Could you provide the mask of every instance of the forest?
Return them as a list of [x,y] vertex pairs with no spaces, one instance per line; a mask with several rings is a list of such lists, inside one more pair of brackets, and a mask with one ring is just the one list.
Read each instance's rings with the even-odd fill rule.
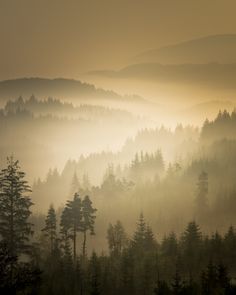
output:
[[[87,253],[87,235],[95,235],[97,210],[87,194],[83,198],[76,192],[65,204],[59,217],[52,204],[49,208],[37,240],[33,238],[34,228],[30,218],[33,204],[32,200],[29,196],[31,189],[19,164],[13,157],[9,157],[5,168],[1,169],[0,178],[1,187],[0,196],[0,232],[2,238],[0,244],[0,286],[1,294],[116,294],[122,293],[127,294],[235,294],[236,288],[234,278],[236,270],[236,229],[231,225],[223,235],[216,231],[209,235],[203,233],[195,220],[189,222],[185,227],[184,231],[178,236],[173,230],[160,239],[156,238],[150,225],[141,211],[134,231],[130,236],[120,220],[108,226],[106,236],[108,251],[98,254],[94,248],[91,253]],[[196,201],[197,206],[204,206],[205,210],[202,214],[207,214],[206,196],[208,191],[208,180],[206,172],[202,172],[198,177]],[[78,238],[83,242],[80,250],[77,244]]]
[[0,242],[0,295],[236,295],[236,53],[236,0],[177,0],[147,0],[143,1],[125,0],[0,0]]
[[[158,127],[144,117],[138,117],[127,111],[92,105],[82,105],[78,106],[52,98],[41,100],[32,96],[28,99],[19,98],[8,101],[0,113],[2,140],[1,144],[0,201],[0,294],[86,294],[90,295],[110,294],[236,294],[236,255],[235,202],[236,198],[235,175],[236,159],[235,155],[236,143],[235,129],[236,125],[236,111],[220,111],[213,120],[206,119],[200,127],[178,124],[173,129],[162,125]],[[119,148],[106,150],[100,137],[101,150],[92,144],[91,152],[84,153],[81,149],[77,150],[78,158],[67,159],[61,166],[47,160],[47,149],[42,149],[42,158],[33,158],[38,149],[31,145],[31,153],[22,154],[30,137],[36,144],[47,144],[49,148],[61,145],[67,137],[69,144],[77,147],[82,138],[75,138],[74,134],[93,132],[93,141],[98,140],[99,136],[95,136],[99,122],[102,133],[107,123],[112,128],[106,132],[108,137],[114,133],[114,126],[123,137],[118,140]],[[91,145],[90,139],[84,136],[84,150]],[[17,152],[7,155],[14,142]],[[58,155],[65,153],[64,144],[62,150],[58,149]]]

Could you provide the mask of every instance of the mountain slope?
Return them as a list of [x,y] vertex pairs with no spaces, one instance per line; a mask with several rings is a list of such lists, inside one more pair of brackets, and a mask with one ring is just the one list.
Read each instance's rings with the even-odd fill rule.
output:
[[124,68],[119,71],[100,71],[92,72],[93,75],[98,75],[115,78],[125,78],[140,79],[153,80],[157,82],[172,83],[189,83],[196,84],[204,86],[212,86],[217,88],[221,87],[225,87],[235,89],[236,85],[236,64],[221,64],[217,63],[201,64],[192,64],[170,65],[164,65],[157,63],[142,63],[130,65]]
[[85,101],[102,99],[103,100],[115,100],[122,101],[126,100],[143,101],[142,97],[134,96],[121,96],[114,92],[96,88],[94,85],[89,84],[76,80],[64,79],[60,78],[56,79],[34,78],[23,78],[19,79],[0,81],[0,101],[5,102],[9,99],[13,99],[19,96],[28,97],[33,94],[38,97],[41,98],[55,97],[59,99],[68,100],[72,100],[75,102]]
[[236,63],[236,34],[228,34],[226,35],[214,35],[192,40],[187,41],[176,44],[163,47],[157,49],[151,50],[144,52],[137,56],[133,58],[132,62],[156,62],[166,64],[198,63],[208,63],[212,62],[227,63]]

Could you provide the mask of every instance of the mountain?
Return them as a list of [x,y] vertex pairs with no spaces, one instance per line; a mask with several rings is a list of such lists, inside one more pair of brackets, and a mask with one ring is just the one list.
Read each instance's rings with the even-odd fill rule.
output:
[[120,101],[144,101],[141,97],[133,95],[134,96],[121,96],[115,92],[97,88],[93,85],[89,84],[76,80],[59,78],[57,79],[33,78],[23,78],[19,79],[0,81],[0,101],[5,103],[8,99],[14,99],[20,96],[27,97],[31,96],[33,93],[36,97],[43,98],[53,97],[55,98],[77,102],[87,102],[88,100],[92,100],[99,101],[97,100]]
[[191,40],[167,46],[152,50],[146,51],[136,56],[132,59],[132,63],[136,63],[145,62],[143,63],[155,62],[165,64],[201,63],[199,64],[206,63],[216,62],[221,63],[236,63],[236,34],[227,34],[225,35],[213,35],[201,38]]
[[188,83],[197,84],[203,86],[212,86],[217,88],[221,87],[225,87],[235,89],[236,85],[236,64],[222,64],[218,63],[198,64],[193,64],[165,65],[157,63],[141,63],[139,64],[134,64],[126,67],[118,71],[102,71],[90,72],[90,74],[103,76],[115,78],[120,78],[145,79],[150,81],[152,80],[156,82],[167,83]]

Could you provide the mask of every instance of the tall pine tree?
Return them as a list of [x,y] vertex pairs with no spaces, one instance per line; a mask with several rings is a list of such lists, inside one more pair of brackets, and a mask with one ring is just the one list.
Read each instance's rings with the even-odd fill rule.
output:
[[54,207],[51,205],[48,211],[48,213],[45,222],[45,226],[42,230],[47,238],[49,238],[50,242],[50,245],[51,255],[53,251],[55,246],[57,234],[56,230],[57,230],[56,214],[55,211]]
[[91,236],[92,235],[96,234],[94,232],[94,225],[96,216],[95,213],[98,210],[92,207],[92,202],[89,197],[90,196],[85,196],[85,197],[82,201],[82,229],[84,237],[83,242],[83,257],[85,257],[86,253],[86,245],[87,235],[87,231],[90,231]]
[[18,161],[16,161],[11,157],[7,159],[7,167],[1,170],[0,175],[0,232],[1,238],[6,244],[9,250],[10,256],[14,257],[24,253],[27,253],[30,247],[29,242],[29,238],[33,233],[31,224],[28,220],[31,213],[30,208],[33,204],[28,194],[31,190],[25,178],[25,174],[20,168]]
[[66,207],[64,209],[62,213],[61,220],[61,232],[63,235],[66,243],[64,244],[68,246],[68,239],[71,239],[73,243],[73,253],[74,263],[76,263],[77,238],[77,233],[83,231],[82,214],[82,204],[81,199],[78,193],[75,193],[73,200],[71,200],[67,201]]

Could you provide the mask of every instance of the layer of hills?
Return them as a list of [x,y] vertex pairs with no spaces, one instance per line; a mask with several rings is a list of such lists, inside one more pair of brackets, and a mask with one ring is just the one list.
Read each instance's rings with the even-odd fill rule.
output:
[[167,46],[152,50],[146,51],[133,58],[133,62],[155,62],[159,63],[168,64],[200,63],[209,63],[213,62],[226,63],[236,63],[236,34],[228,34],[226,35],[214,35],[187,41]]
[[121,69],[116,71],[109,71],[103,70],[90,72],[89,74],[111,78],[136,79],[160,83],[172,83],[179,84],[205,86],[213,88],[235,89],[236,81],[236,35],[216,35],[188,41],[148,51],[134,57],[128,65]]
[[36,96],[41,98],[56,97],[59,99],[68,100],[72,101],[77,102],[92,100],[98,101],[99,100],[118,101],[143,102],[142,98],[138,96],[122,96],[112,91],[97,88],[93,85],[86,83],[84,83],[78,80],[59,78],[55,79],[37,78],[19,78],[19,79],[0,81],[0,101],[5,103],[8,99],[12,99],[19,96],[29,97],[33,94]]
[[164,65],[159,63],[142,63],[138,64],[134,64],[126,67],[118,71],[95,71],[90,74],[96,75],[103,76],[111,78],[137,79],[141,79],[158,82],[159,83],[167,83],[196,84],[204,86],[209,86],[219,88],[235,88],[236,84],[236,64],[221,64],[217,63],[199,64]]

